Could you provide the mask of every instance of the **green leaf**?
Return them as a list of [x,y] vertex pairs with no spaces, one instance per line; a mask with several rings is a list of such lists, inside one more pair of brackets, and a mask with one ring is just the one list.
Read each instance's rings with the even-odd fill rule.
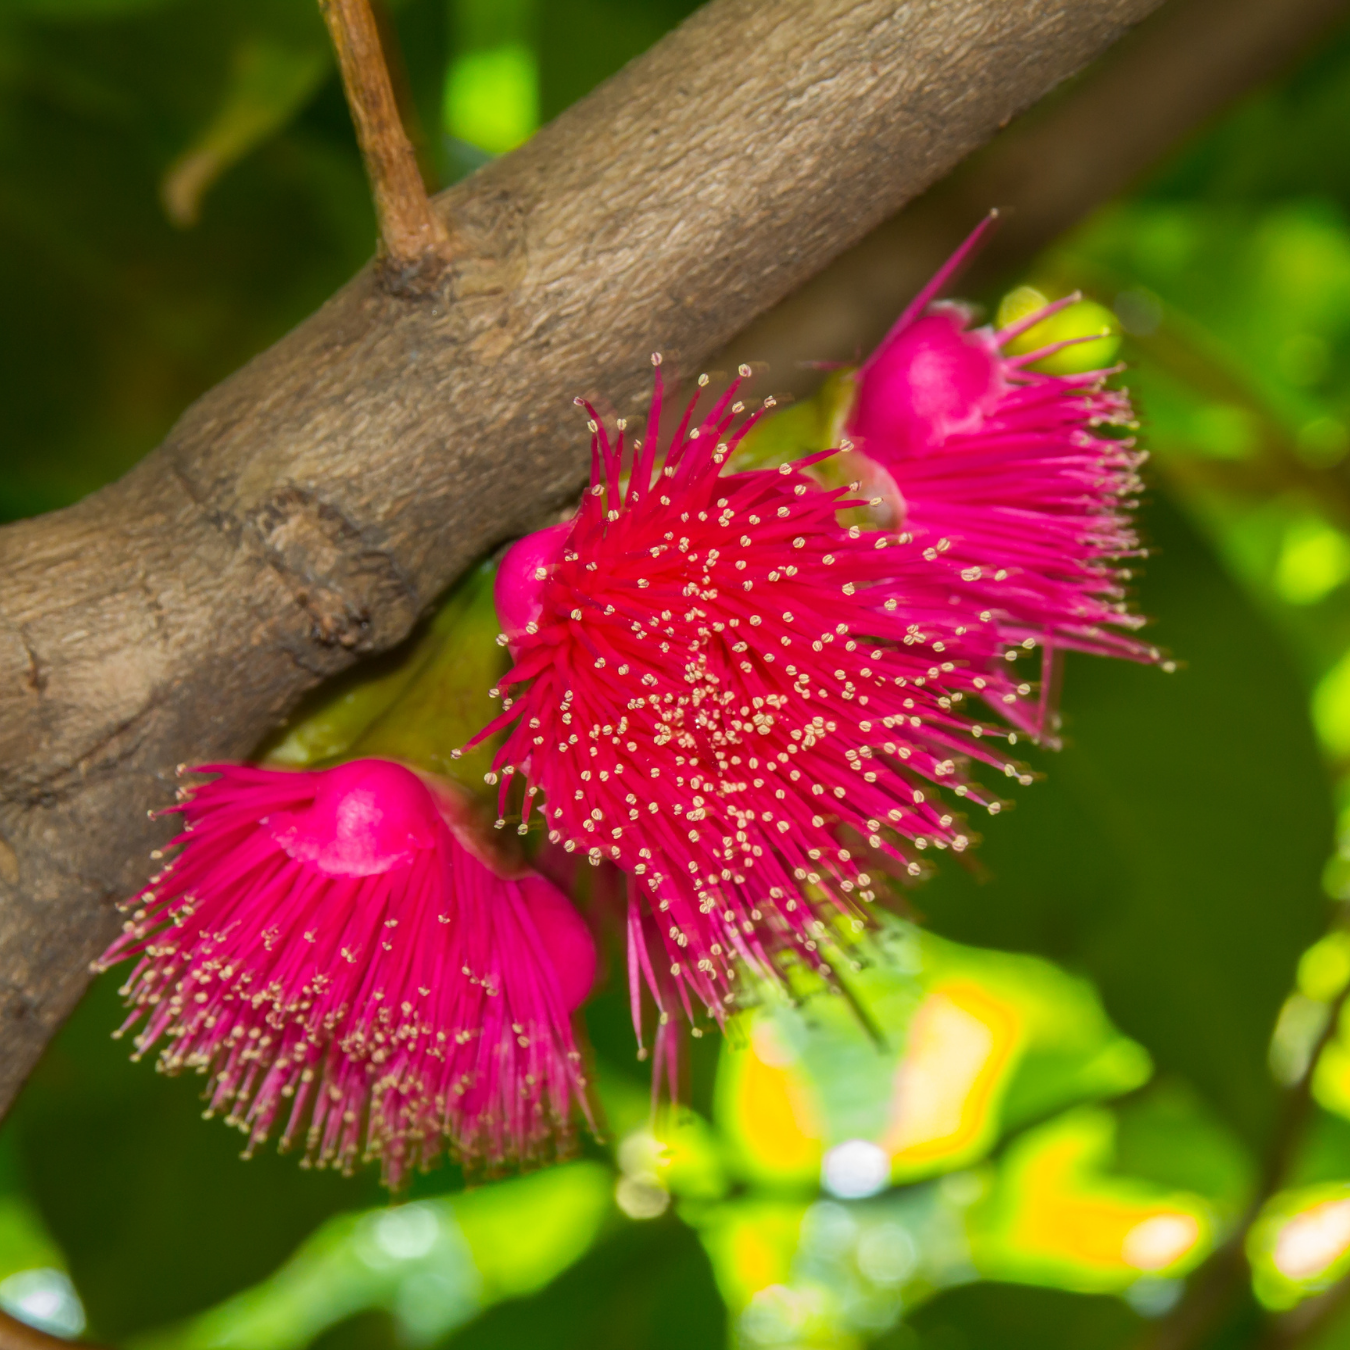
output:
[[740,1174],[763,1185],[815,1189],[824,1152],[849,1140],[870,1140],[890,1155],[892,1180],[902,1181],[954,1170],[986,1156],[1005,1129],[1071,1103],[1123,1093],[1140,1085],[1151,1073],[1147,1053],[1113,1029],[1090,985],[1034,958],[968,948],[892,920],[871,947],[873,958],[846,978],[850,999],[818,994],[791,1008],[766,993],[763,1009],[742,1015],[719,1064],[715,1116]]
[[1333,1287],[1350,1271],[1350,1181],[1336,1181],[1282,1191],[1268,1200],[1247,1234],[1245,1248],[1257,1298],[1266,1307],[1280,1312]]
[[974,1278],[962,1215],[972,1195],[968,1177],[953,1178],[941,1184],[909,1188],[862,1202],[823,1200],[810,1204],[752,1195],[700,1210],[693,1221],[711,1261],[738,1335],[734,1344],[850,1348],[869,1341],[939,1291]]
[[494,567],[482,566],[470,574],[450,594],[422,633],[384,660],[368,663],[321,687],[259,751],[262,762],[281,766],[318,767],[346,758],[368,756],[395,759],[453,779],[470,790],[484,795],[484,776],[491,764],[493,747],[490,743],[457,756],[456,752],[500,711],[488,694],[506,668],[493,601]]
[[1175,1079],[1160,1080],[1116,1106],[1115,1166],[1119,1172],[1173,1189],[1190,1191],[1204,1198],[1224,1225],[1239,1219],[1250,1201],[1258,1178],[1255,1159],[1227,1125],[1184,1083]]
[[[685,1350],[726,1345],[725,1312],[704,1253],[694,1233],[670,1215],[650,1222],[623,1222],[601,1239],[578,1263],[532,1297],[500,1304],[457,1333],[451,1343],[455,1350],[578,1350],[582,1347],[612,1347],[616,1350]],[[365,1342],[357,1341],[352,1350],[369,1350]]]
[[1211,1251],[1220,1232],[1217,1216],[1201,1195],[1114,1173],[1116,1121],[1110,1110],[1085,1106],[1018,1136],[1000,1160],[988,1196],[969,1211],[969,1231],[975,1265],[985,1278],[1044,1285],[1084,1292],[1122,1292],[1142,1278],[1175,1278],[1195,1267]]
[[723,1300],[734,1314],[745,1310],[759,1291],[774,1286],[784,1286],[789,1282],[807,1208],[807,1202],[761,1198],[734,1201],[705,1212],[698,1226],[700,1239],[709,1255]]
[[312,96],[332,67],[327,44],[296,47],[282,45],[263,35],[246,37],[235,49],[228,83],[215,114],[194,140],[166,170],[161,183],[161,198],[171,222],[184,227],[198,223],[204,195],[223,173],[288,123]]
[[544,1286],[585,1252],[612,1211],[613,1172],[600,1164],[579,1162],[480,1188],[444,1202],[453,1208],[483,1282],[486,1301],[529,1294]]
[[181,1326],[143,1338],[135,1344],[147,1350],[299,1350],[326,1328],[368,1309],[391,1311],[407,1345],[428,1345],[499,1300],[535,1293],[581,1257],[594,1241],[611,1210],[612,1172],[598,1163],[576,1163],[484,1187],[462,1195],[340,1216],[323,1225],[274,1276]]

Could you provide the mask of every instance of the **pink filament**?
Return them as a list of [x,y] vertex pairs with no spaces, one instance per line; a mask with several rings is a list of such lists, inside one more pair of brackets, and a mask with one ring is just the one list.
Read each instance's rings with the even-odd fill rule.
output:
[[[499,718],[481,734],[508,732],[495,766],[503,776],[502,815],[517,772],[525,782],[524,821],[541,790],[551,839],[598,862],[612,859],[633,876],[649,919],[628,921],[634,1005],[639,971],[669,1023],[666,971],[687,1011],[690,993],[717,1017],[731,1001],[739,962],[769,972],[798,957],[816,965],[826,931],[818,915],[831,905],[857,919],[874,896],[869,867],[918,873],[922,849],[964,849],[969,838],[933,783],[998,809],[962,772],[967,755],[1018,773],[988,742],[996,732],[961,712],[962,699],[984,697],[1013,710],[1021,698],[1001,662],[992,616],[970,612],[939,560],[948,543],[844,527],[837,513],[858,503],[822,488],[804,472],[814,460],[772,471],[724,474],[721,467],[750,423],[737,424],[736,384],[697,422],[691,404],[658,469],[660,373],[645,442],[611,442],[592,409],[594,478],[568,533],[527,548],[533,570],[515,568],[511,606],[535,617],[509,635],[516,664],[501,684],[509,695]],[[659,967],[649,955],[649,923],[665,950]]]
[[387,1183],[397,1187],[411,1167],[428,1165],[443,1149],[487,1166],[540,1156],[568,1146],[572,1102],[585,1087],[568,1017],[589,990],[596,956],[584,924],[554,887],[539,877],[502,878],[456,837],[457,806],[400,765],[366,759],[314,774],[221,764],[203,767],[215,780],[186,791],[178,856],[127,906],[135,911],[99,965],[141,956],[124,989],[133,1010],[123,1030],[146,1018],[135,1040],[138,1056],[159,1043],[161,1068],[209,1074],[208,1104],[248,1135],[250,1153],[284,1114],[283,1149],[305,1131],[305,1162],[349,1170],[359,1161],[379,1157]]
[[[954,592],[964,606],[994,610],[1000,635],[1009,646],[1037,642],[1047,651],[1071,649],[1148,661],[1160,658],[1157,649],[1129,635],[1144,621],[1128,611],[1121,560],[1140,554],[1130,515],[1143,456],[1131,438],[1101,432],[1134,423],[1128,394],[1106,387],[1110,369],[1056,377],[1028,369],[1053,348],[1009,358],[1001,344],[1065,306],[1058,301],[1005,333],[971,328],[968,313],[952,304],[910,309],[860,370],[849,431],[906,530],[921,544],[945,539]],[[1030,727],[1042,731],[1048,705]]]

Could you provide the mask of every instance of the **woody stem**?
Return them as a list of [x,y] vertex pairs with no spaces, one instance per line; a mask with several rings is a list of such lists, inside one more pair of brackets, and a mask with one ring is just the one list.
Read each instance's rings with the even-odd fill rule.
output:
[[[1236,1299],[1251,1278],[1245,1254],[1245,1235],[1267,1201],[1287,1184],[1313,1111],[1312,1082],[1321,1053],[1336,1036],[1350,993],[1349,985],[1329,1005],[1326,1024],[1309,1053],[1303,1073],[1286,1089],[1256,1194],[1232,1234],[1193,1278],[1184,1299],[1141,1340],[1135,1350],[1195,1350],[1208,1343],[1231,1312]],[[1297,1325],[1269,1327],[1260,1349],[1295,1345],[1303,1340]]]
[[435,271],[451,256],[451,237],[446,225],[432,209],[412,146],[399,115],[397,102],[369,0],[318,0],[336,53],[343,85],[374,200],[386,266],[397,273]]

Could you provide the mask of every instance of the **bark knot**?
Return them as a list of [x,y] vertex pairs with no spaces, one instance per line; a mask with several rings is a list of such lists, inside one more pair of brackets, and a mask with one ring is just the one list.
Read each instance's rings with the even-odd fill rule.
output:
[[310,619],[312,639],[321,645],[359,652],[379,649],[386,641],[385,634],[399,634],[412,624],[421,608],[417,590],[376,528],[356,525],[341,509],[307,489],[294,485],[281,488],[247,514],[244,527]]

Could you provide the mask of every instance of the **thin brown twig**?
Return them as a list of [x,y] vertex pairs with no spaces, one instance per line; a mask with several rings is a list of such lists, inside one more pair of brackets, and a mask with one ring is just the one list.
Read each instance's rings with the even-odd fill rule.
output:
[[1343,1314],[1350,1299],[1350,1278],[1346,1278],[1316,1297],[1307,1300],[1290,1311],[1271,1318],[1256,1350],[1293,1350],[1297,1347],[1314,1343],[1329,1326]]
[[[1233,1306],[1234,1299],[1250,1278],[1244,1249],[1247,1231],[1266,1203],[1288,1183],[1313,1109],[1312,1086],[1317,1065],[1324,1049],[1335,1036],[1350,993],[1349,984],[1329,1005],[1327,1021],[1311,1050],[1303,1073],[1286,1091],[1255,1195],[1227,1241],[1217,1249],[1192,1279],[1183,1299],[1168,1315],[1155,1324],[1136,1342],[1136,1350],[1195,1350],[1206,1344]],[[1294,1342],[1281,1340],[1275,1344],[1286,1346]]]
[[435,193],[441,186],[434,150],[418,108],[396,22],[388,0],[370,0],[381,49],[393,91],[400,121],[411,145],[427,193]]
[[450,232],[431,206],[410,139],[403,125],[370,0],[318,0],[335,49],[344,88],[373,195],[383,249],[385,274],[395,290],[418,289],[438,276],[453,253]]

